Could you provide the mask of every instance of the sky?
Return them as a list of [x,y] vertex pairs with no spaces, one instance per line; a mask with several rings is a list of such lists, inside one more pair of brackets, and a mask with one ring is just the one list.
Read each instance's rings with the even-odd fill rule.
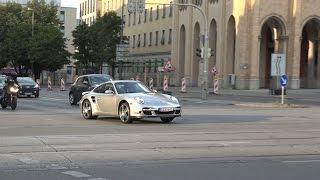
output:
[[73,7],[77,8],[77,18],[79,18],[79,3],[80,5],[79,0],[61,0],[61,6],[64,7]]
[[63,7],[78,7],[79,2],[78,1],[80,0],[61,0],[61,3]]

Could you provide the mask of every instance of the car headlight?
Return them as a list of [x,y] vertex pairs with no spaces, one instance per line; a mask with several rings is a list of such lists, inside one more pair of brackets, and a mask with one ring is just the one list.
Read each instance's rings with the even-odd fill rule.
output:
[[16,93],[20,90],[16,87],[10,87],[10,89],[9,89],[11,93]]
[[170,96],[170,100],[176,103],[179,103],[178,99],[176,97],[172,96]]
[[137,103],[142,104],[144,104],[145,103],[143,99],[139,97],[135,97],[134,99]]

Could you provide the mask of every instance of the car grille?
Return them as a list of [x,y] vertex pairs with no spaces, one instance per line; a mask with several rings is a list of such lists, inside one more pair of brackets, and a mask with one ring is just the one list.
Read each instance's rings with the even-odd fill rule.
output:
[[33,93],[35,89],[34,86],[29,85],[31,86],[23,85],[21,88],[21,92],[26,93]]

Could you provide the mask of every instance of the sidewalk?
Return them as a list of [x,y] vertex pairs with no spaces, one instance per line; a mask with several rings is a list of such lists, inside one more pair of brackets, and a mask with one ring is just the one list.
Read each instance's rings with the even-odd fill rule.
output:
[[[263,104],[270,106],[273,104],[277,104],[281,101],[281,96],[274,95],[270,95],[268,89],[250,90],[241,90],[221,89],[218,95],[208,95],[208,100],[205,101],[201,100],[201,89],[196,87],[188,88],[186,93],[180,93],[180,87],[169,87],[169,91],[181,101],[187,103],[187,102],[199,104],[204,103],[214,104],[219,105],[243,104],[247,104],[250,106],[255,105],[260,106]],[[295,104],[311,106],[320,106],[320,89],[306,89],[292,90],[288,89],[285,98],[285,102],[288,104]],[[54,86],[52,91],[47,91],[47,88],[44,86],[41,87],[41,94],[46,96],[55,97],[68,98],[68,93],[71,86],[66,85],[66,91],[60,91],[60,87]],[[213,90],[210,89],[209,92]]]

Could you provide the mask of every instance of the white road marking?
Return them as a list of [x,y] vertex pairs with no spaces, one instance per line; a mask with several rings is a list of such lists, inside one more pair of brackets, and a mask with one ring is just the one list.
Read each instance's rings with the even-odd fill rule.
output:
[[75,171],[67,171],[65,172],[61,172],[64,174],[79,178],[83,178],[90,177],[92,176],[81,172]]
[[89,179],[87,180],[109,180],[111,179],[99,178],[91,178]]
[[49,164],[51,165],[47,165],[46,168],[52,170],[60,170],[67,169],[67,167],[59,165],[60,164]]
[[320,160],[291,160],[293,161],[287,160],[289,161],[282,161],[282,163],[307,163],[320,162]]
[[229,146],[239,144],[249,144],[252,142],[246,141],[196,141],[192,142],[184,142],[180,144],[185,144],[200,145],[204,145],[215,144],[225,146]]
[[68,101],[68,99],[64,99],[52,98],[46,97],[42,97],[39,99],[47,100],[60,101]]
[[18,159],[20,161],[26,164],[35,164],[40,162],[36,160],[34,160],[31,158],[26,157],[22,157]]

